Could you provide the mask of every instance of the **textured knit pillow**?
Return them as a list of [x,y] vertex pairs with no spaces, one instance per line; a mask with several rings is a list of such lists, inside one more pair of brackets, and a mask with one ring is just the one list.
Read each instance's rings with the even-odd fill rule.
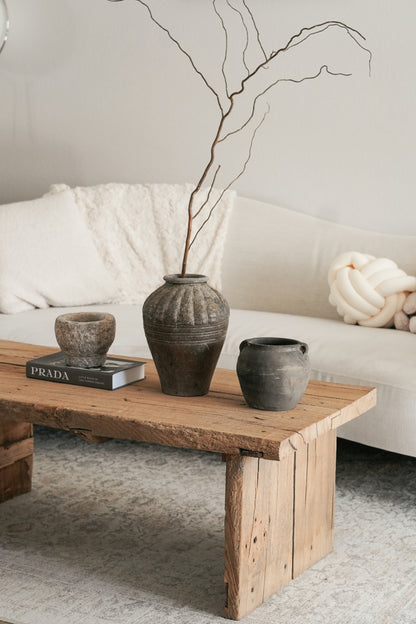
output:
[[[147,296],[163,283],[163,275],[180,271],[186,232],[188,201],[194,186],[190,184],[140,184],[108,183],[94,186],[70,188],[62,184],[51,186],[50,195],[66,191],[71,194],[92,236],[103,263],[118,284],[117,303],[142,304]],[[220,189],[213,189],[210,203],[203,208],[194,222],[194,234],[209,215],[213,203],[218,202],[196,243],[191,247],[188,264],[188,273],[201,273],[208,276],[210,285],[221,290],[222,262],[229,218],[234,202],[235,192],[228,190],[223,195]],[[200,208],[206,196],[207,189],[198,200]]]
[[416,291],[416,277],[409,276],[403,271],[398,268],[396,263],[386,258],[379,258],[358,252],[351,251],[343,253],[336,257],[330,267],[328,275],[330,290],[329,302],[336,307],[346,323],[355,324],[371,327],[392,327],[395,313],[401,310],[409,291]]
[[33,200],[0,206],[0,230],[2,234],[2,242],[0,246],[0,313],[13,313],[51,306],[73,306],[109,302],[115,297],[117,289],[115,282],[103,265],[96,250],[94,243],[85,223],[81,217],[72,195],[68,190],[54,195]]

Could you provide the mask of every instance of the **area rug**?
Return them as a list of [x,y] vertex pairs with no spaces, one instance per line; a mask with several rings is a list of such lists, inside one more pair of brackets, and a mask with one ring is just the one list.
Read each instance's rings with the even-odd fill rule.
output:
[[[62,431],[35,427],[35,462],[32,492],[0,505],[0,620],[14,624],[225,624],[222,612],[224,595],[223,574],[223,538],[225,466],[216,454],[177,449],[125,441],[113,441],[95,446]],[[339,440],[338,451],[334,551],[281,590],[242,621],[248,624],[415,624],[416,615],[416,460]]]

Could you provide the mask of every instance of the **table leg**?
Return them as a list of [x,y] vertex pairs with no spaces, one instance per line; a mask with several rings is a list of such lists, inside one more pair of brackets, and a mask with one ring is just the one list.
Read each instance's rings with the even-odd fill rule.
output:
[[33,428],[31,424],[14,422],[9,420],[0,420],[0,503],[13,497],[24,493],[30,491],[31,487],[32,468],[33,460]]
[[320,559],[333,550],[334,508],[336,461],[336,430],[327,433],[315,439],[295,453],[294,526],[293,579]]
[[292,579],[332,550],[335,467],[336,433],[331,431],[299,449],[294,454],[279,461],[265,460],[261,458],[230,455],[226,456],[225,551],[226,617],[237,620],[245,616]]

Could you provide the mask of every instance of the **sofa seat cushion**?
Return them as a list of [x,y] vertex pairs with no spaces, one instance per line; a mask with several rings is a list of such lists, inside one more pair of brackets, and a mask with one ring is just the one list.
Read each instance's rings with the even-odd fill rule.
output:
[[[380,329],[346,325],[341,320],[321,319],[310,317],[244,310],[232,310],[229,329],[219,363],[223,367],[235,369],[240,343],[243,339],[258,336],[278,336],[298,339],[308,344],[313,378],[318,380],[377,387],[378,405],[370,411],[339,429],[340,436],[351,440],[392,451],[416,456],[416,378],[414,374],[414,361],[416,350],[416,335],[392,329]],[[150,357],[143,330],[140,305],[106,305],[72,308],[51,308],[29,311],[14,315],[0,315],[0,338],[57,347],[54,332],[54,320],[59,314],[70,311],[97,310],[114,314],[117,323],[116,338],[110,351],[115,355]]]

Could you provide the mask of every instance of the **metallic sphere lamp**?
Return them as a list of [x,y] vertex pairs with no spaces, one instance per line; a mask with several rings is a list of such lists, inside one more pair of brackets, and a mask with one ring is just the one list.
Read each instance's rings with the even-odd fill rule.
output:
[[0,0],[0,52],[1,52],[6,42],[8,35],[10,22],[9,21],[8,12],[5,0]]

